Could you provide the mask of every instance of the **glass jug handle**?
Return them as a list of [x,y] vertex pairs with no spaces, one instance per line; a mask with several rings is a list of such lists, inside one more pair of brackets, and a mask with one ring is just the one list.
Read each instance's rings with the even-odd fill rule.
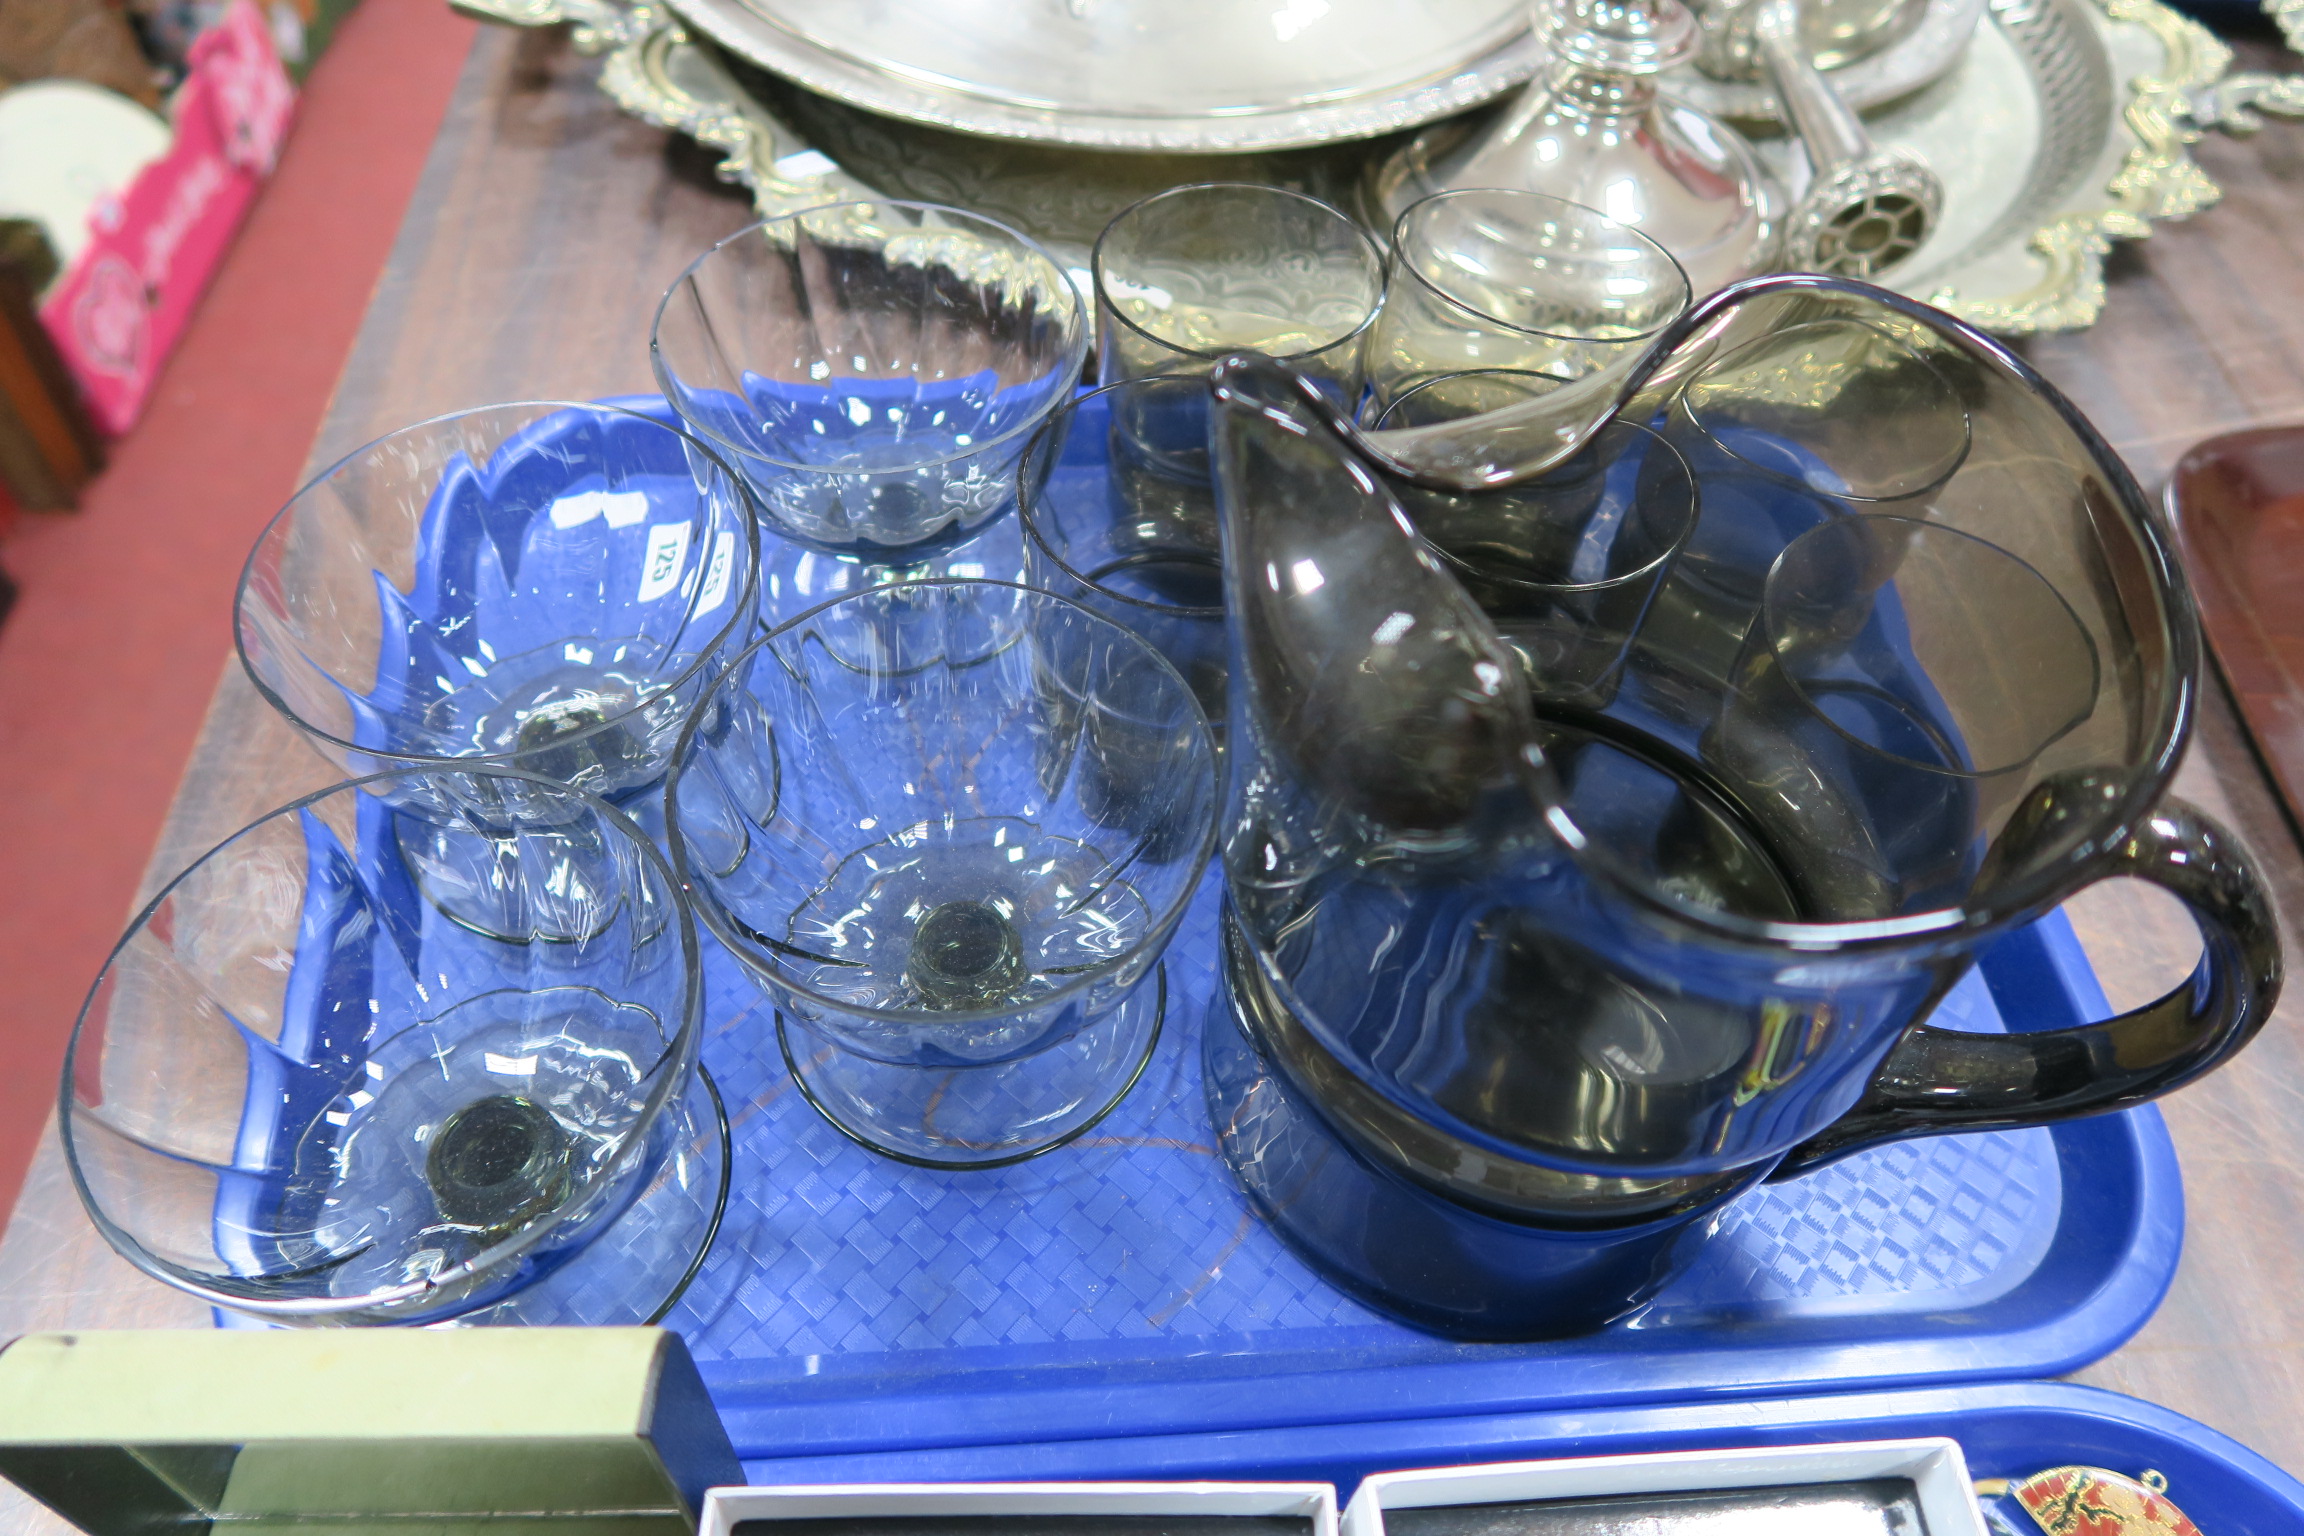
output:
[[2052,1030],[1993,1036],[1917,1025],[1903,1038],[1854,1108],[1825,1131],[1792,1151],[1771,1177],[1792,1177],[1877,1143],[1919,1136],[2039,1124],[2119,1109],[2155,1098],[2216,1067],[2244,1046],[2270,1017],[2281,988],[2283,964],[2274,912],[2255,869],[2236,837],[2181,801],[2166,801],[2099,867],[2098,878],[2136,877],[2168,890],[2188,905],[2203,937],[2203,953],[2191,976],[2157,1001],[2099,1023]]

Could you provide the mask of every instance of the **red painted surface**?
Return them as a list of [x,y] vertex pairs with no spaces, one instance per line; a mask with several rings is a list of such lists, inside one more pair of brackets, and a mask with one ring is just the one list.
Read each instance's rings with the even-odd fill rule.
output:
[[85,991],[129,916],[134,892],[230,648],[230,596],[240,566],[260,527],[293,490],[469,48],[473,27],[438,0],[361,0],[311,74],[281,158],[134,427],[75,515],[19,517],[0,554],[23,594],[0,634],[0,1211],[10,1209],[55,1097],[63,1047]]

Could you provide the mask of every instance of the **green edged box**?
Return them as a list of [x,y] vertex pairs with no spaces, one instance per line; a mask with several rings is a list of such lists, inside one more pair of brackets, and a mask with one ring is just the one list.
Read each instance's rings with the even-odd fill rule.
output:
[[326,1530],[339,1536],[518,1536],[685,1536],[695,1530],[708,1487],[742,1481],[740,1466],[683,1341],[662,1329],[565,1329],[90,1331],[25,1336],[0,1352],[0,1472],[82,1529],[104,1536]]

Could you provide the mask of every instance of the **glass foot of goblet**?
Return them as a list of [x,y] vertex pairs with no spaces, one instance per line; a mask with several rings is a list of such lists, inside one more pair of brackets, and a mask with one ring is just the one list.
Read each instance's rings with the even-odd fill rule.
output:
[[493,1305],[452,1319],[454,1326],[622,1326],[655,1324],[675,1306],[702,1268],[720,1226],[730,1188],[731,1138],[725,1107],[710,1075],[700,1067],[677,1103],[669,1107],[664,1131],[672,1140],[662,1166],[629,1207],[600,1236],[542,1280]]
[[778,1039],[801,1095],[841,1132],[875,1152],[918,1166],[947,1169],[998,1168],[1040,1155],[1075,1139],[1106,1117],[1131,1091],[1155,1051],[1164,1016],[1167,991],[1163,966],[1111,1013],[1050,1050],[1010,1061],[975,1067],[921,1067],[880,1062],[825,1042],[777,1012]]
[[[761,627],[763,632],[840,598],[858,596],[878,588],[929,580],[984,579],[1024,584],[1028,577],[1019,520],[1004,512],[959,546],[900,565],[839,558],[779,540],[764,554],[769,563],[763,585]],[[915,672],[942,663],[962,664],[991,657],[1015,642],[1023,625],[1021,610],[959,613],[948,604],[922,603],[915,589],[889,593],[818,622],[816,633],[832,656],[850,669],[870,674]]]
[[[536,942],[579,944],[598,939],[618,917],[627,901],[647,902],[648,893],[626,894],[617,878],[616,851],[589,828],[522,827],[499,833],[484,833],[467,824],[451,824],[397,812],[396,833],[402,859],[423,898],[450,921],[483,938],[515,943]],[[653,936],[666,914],[652,903],[636,909],[636,932]]]

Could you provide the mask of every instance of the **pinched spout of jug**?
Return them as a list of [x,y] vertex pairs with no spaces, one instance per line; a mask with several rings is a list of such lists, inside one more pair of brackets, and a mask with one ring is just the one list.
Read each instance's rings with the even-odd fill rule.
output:
[[1387,473],[1435,490],[1477,492],[1518,484],[1543,474],[1571,458],[1619,415],[1644,421],[1714,357],[1761,334],[1812,318],[1815,310],[1836,311],[1884,292],[1867,283],[1810,273],[1784,273],[1734,282],[1694,304],[1645,348],[1551,391],[1484,414],[1407,428],[1373,430],[1361,428],[1338,410],[1327,413],[1331,426],[1356,452]]
[[1211,375],[1216,415],[1211,430],[1229,615],[1231,736],[1236,788],[1264,807],[1236,817],[1224,854],[1237,883],[1294,882],[1289,866],[1337,839],[1437,848],[1508,838],[1497,821],[1527,823],[1539,814],[1526,782],[1537,730],[1517,659],[1469,593],[1422,539],[1384,481],[1348,445],[1342,410],[1315,385],[1269,357],[1240,353],[1222,360]]

